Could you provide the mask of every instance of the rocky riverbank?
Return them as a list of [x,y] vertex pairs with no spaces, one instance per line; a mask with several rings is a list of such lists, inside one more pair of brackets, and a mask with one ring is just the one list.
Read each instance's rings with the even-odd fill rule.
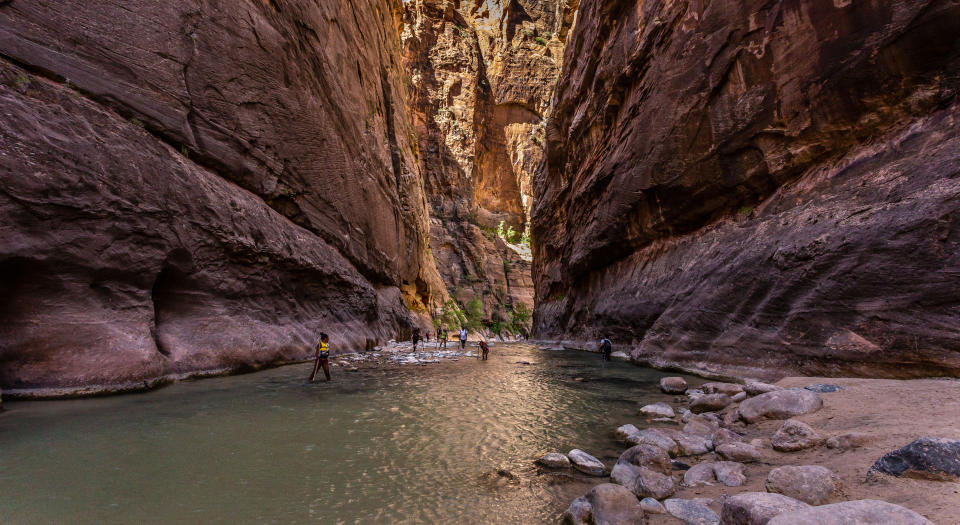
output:
[[[748,380],[734,383],[710,381],[692,385],[665,375],[661,383],[664,396],[661,402],[637,408],[637,418],[610,432],[612,438],[629,447],[612,466],[576,449],[568,455],[573,467],[605,481],[572,503],[566,514],[567,523],[679,523],[715,524],[858,523],[960,523],[960,483],[960,432],[955,419],[960,410],[960,380],[905,380],[792,377],[771,384]],[[564,468],[564,462],[556,454],[540,461],[545,470]]]

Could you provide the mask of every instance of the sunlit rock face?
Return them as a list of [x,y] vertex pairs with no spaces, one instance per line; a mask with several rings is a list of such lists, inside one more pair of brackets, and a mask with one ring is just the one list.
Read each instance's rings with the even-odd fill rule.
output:
[[233,370],[304,357],[319,331],[330,332],[334,351],[357,349],[394,336],[410,327],[409,309],[423,311],[446,295],[429,250],[428,211],[406,99],[409,88],[401,63],[400,34],[403,7],[399,0],[202,2],[7,2],[0,6],[0,104],[0,218],[0,383],[5,391],[100,384],[134,387],[164,375],[225,368]]
[[432,211],[431,246],[439,270],[452,296],[462,303],[481,297],[488,321],[503,317],[513,304],[520,302],[532,309],[532,287],[530,263],[491,234],[501,223],[522,233],[527,225],[532,196],[532,175],[543,161],[543,127],[561,62],[563,38],[573,19],[574,3],[562,0],[533,0],[519,1],[477,0],[471,1],[411,0],[405,4],[404,51],[412,88],[413,140],[418,140],[420,165]]
[[957,210],[960,203],[960,44],[960,3],[938,0],[875,2],[817,1],[677,1],[657,2],[584,0],[570,36],[547,130],[547,167],[536,176],[533,224],[536,295],[535,332],[542,337],[594,338],[602,333],[633,347],[635,360],[709,368],[719,365],[744,372],[888,375],[960,374],[960,288],[955,285],[960,264]]

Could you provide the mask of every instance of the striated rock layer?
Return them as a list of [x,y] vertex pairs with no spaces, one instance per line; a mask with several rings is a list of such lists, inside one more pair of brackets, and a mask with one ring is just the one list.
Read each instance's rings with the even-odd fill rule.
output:
[[536,294],[535,331],[540,337],[586,339],[607,333],[618,343],[632,344],[634,360],[705,369],[720,368],[763,375],[793,373],[910,376],[960,374],[960,289],[955,284],[960,265],[960,105],[960,3],[944,0],[900,0],[888,2],[804,1],[583,1],[569,40],[548,131],[547,167],[536,179],[533,225]]
[[532,176],[543,160],[543,125],[561,63],[562,47],[561,30],[569,27],[575,3],[565,0],[474,1],[412,0],[405,5],[404,53],[412,87],[411,110],[414,119],[413,140],[418,142],[420,163],[431,208],[431,248],[448,291],[462,305],[475,298],[482,300],[486,321],[504,320],[515,305],[522,304],[532,311],[533,291],[529,259],[511,249],[494,234],[501,223],[521,233],[526,229],[532,196]]
[[0,293],[0,384],[6,393],[62,393],[144,387],[165,376],[216,370],[236,370],[305,357],[320,330],[331,333],[334,351],[362,348],[396,335],[411,325],[409,309],[423,311],[446,295],[429,253],[428,212],[406,110],[406,89],[400,62],[400,0],[219,2],[75,1],[0,3]]

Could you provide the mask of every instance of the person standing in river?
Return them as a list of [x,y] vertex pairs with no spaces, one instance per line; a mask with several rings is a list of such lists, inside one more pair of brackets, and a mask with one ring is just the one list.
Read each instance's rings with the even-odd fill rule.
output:
[[441,348],[446,349],[447,345],[448,333],[446,327],[441,327],[438,334],[438,339]]
[[487,342],[483,340],[481,340],[479,344],[481,352],[482,357],[480,358],[483,360],[488,360],[489,346]]
[[460,347],[461,351],[465,350],[467,339],[468,332],[465,327],[461,327],[459,333]]
[[327,381],[331,381],[331,377],[329,369],[329,339],[327,334],[321,332],[320,337],[316,347],[315,365],[309,379],[309,382],[313,382],[320,368],[322,367]]
[[599,349],[602,354],[602,359],[605,361],[611,361],[612,349],[612,342],[607,338],[605,337],[600,340]]
[[412,336],[413,350],[416,351],[417,349],[420,337],[420,330],[418,327],[414,327],[413,330]]

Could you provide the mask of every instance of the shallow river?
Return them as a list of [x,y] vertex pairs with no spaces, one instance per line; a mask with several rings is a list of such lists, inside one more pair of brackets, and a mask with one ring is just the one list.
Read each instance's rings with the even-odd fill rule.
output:
[[613,441],[611,431],[622,423],[636,422],[640,402],[663,400],[655,385],[662,373],[619,362],[603,363],[597,354],[542,350],[526,345],[495,346],[487,363],[468,358],[424,366],[362,368],[356,373],[333,368],[334,381],[305,384],[310,364],[289,366],[252,374],[183,382],[149,393],[80,400],[6,403],[0,422],[0,520],[6,523],[556,523],[569,502],[593,484],[583,476],[564,477],[539,472],[532,461],[546,452],[582,448],[611,465],[622,448]]

